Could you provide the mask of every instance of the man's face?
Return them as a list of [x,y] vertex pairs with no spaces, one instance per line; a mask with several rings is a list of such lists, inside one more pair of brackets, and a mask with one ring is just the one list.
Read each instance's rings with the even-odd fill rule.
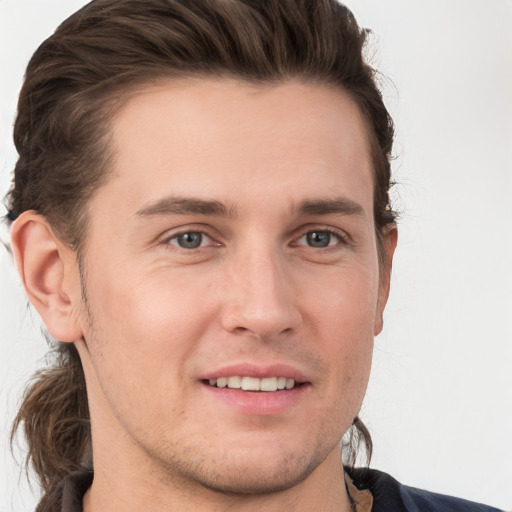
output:
[[[237,492],[265,492],[294,485],[316,470],[339,464],[339,441],[359,410],[368,381],[374,335],[379,331],[387,290],[380,279],[372,205],[373,189],[371,160],[362,117],[352,100],[343,91],[292,82],[275,86],[255,86],[228,80],[189,80],[150,88],[129,101],[113,122],[112,142],[117,155],[112,175],[91,201],[89,230],[84,262],[87,307],[76,310],[85,341],[77,342],[87,376],[97,468],[109,458],[172,477],[172,482],[199,482],[209,487]],[[254,391],[259,385],[270,391]]]

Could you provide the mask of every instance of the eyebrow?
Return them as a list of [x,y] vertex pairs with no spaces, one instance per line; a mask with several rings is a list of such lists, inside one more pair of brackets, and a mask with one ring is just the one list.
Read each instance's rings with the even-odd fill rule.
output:
[[[204,215],[224,217],[235,217],[237,213],[235,207],[228,208],[222,202],[214,200],[205,200],[194,198],[171,196],[156,201],[146,205],[136,212],[135,217],[145,217],[165,215]],[[310,216],[336,214],[347,215],[365,216],[364,209],[359,203],[347,198],[337,198],[333,199],[313,199],[301,201],[298,206],[293,208],[292,213],[301,216]]]
[[136,212],[135,216],[142,217],[174,214],[177,215],[209,215],[225,217],[230,217],[236,215],[233,208],[228,208],[221,202],[213,200],[203,200],[195,198],[179,197],[172,196],[156,201],[145,206]]
[[306,200],[301,202],[296,209],[297,213],[302,216],[308,216],[336,214],[361,216],[365,217],[364,208],[359,203],[347,198],[336,198],[334,199]]

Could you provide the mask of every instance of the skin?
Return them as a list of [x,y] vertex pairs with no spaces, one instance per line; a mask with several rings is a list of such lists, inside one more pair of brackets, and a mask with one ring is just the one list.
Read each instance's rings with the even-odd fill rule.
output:
[[[374,336],[380,332],[397,232],[393,226],[386,231],[382,248],[384,265],[380,267],[374,226],[372,169],[365,124],[355,103],[342,90],[291,81],[273,86],[257,86],[229,80],[201,79],[152,86],[128,101],[112,123],[112,142],[116,157],[110,180],[93,196],[81,280],[75,254],[63,245],[43,218],[28,211],[13,226],[12,238],[18,266],[31,299],[55,338],[76,343],[85,370],[92,423],[95,480],[84,501],[84,510],[269,510],[350,510],[343,480],[340,443],[362,403],[369,376]],[[278,413],[246,412],[218,398],[203,381],[204,377],[234,363],[262,368],[282,363],[301,373],[306,383],[298,398]],[[217,211],[192,208],[189,200],[215,202]],[[184,232],[200,243],[198,248],[181,247]],[[319,237],[327,246],[312,243]]]

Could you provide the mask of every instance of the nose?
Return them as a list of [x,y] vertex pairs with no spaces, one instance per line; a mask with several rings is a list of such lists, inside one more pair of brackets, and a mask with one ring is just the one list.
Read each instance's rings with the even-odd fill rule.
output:
[[280,261],[279,257],[270,250],[265,252],[261,251],[251,254],[239,255],[236,262],[230,262],[229,275],[225,281],[226,287],[225,301],[222,314],[222,325],[227,331],[239,335],[253,336],[262,340],[271,340],[281,335],[294,332],[302,324],[302,317],[293,291],[291,270],[285,261]]

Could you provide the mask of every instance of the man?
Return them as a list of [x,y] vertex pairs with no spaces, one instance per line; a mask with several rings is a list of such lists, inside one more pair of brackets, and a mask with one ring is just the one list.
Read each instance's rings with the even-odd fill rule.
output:
[[350,429],[369,441],[357,414],[367,385],[374,336],[381,330],[397,233],[388,198],[392,125],[368,67],[360,56],[365,37],[348,11],[334,2],[197,2],[102,0],[93,2],[65,22],[31,59],[21,97],[14,137],[20,154],[10,199],[13,248],[25,289],[52,337],[60,341],[58,361],[31,386],[16,422],[24,422],[33,463],[46,491],[38,510],[459,510],[492,510],[486,507],[402,487],[387,475],[344,467],[341,456],[342,435]]

